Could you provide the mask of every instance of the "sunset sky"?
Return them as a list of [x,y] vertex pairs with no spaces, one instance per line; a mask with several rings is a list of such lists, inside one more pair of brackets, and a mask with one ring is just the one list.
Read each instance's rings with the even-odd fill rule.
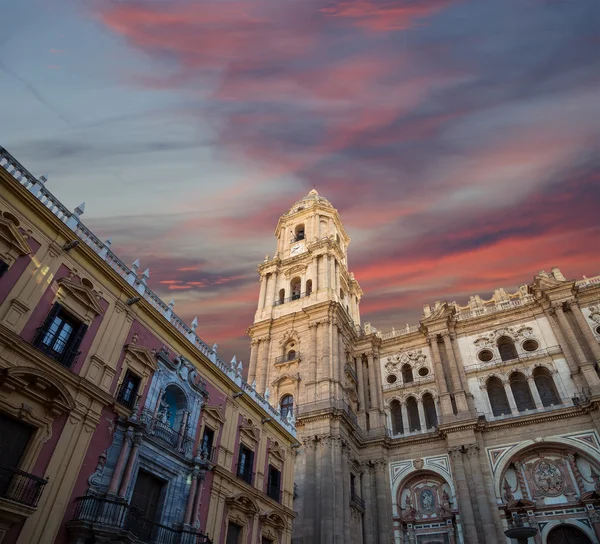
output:
[[245,329],[252,321],[258,297],[256,265],[275,250],[274,231],[278,217],[314,186],[338,209],[351,238],[348,264],[363,288],[362,317],[383,331],[419,320],[423,303],[443,299],[464,304],[475,292],[487,299],[496,287],[511,289],[530,280],[538,270],[558,266],[569,279],[600,274],[600,3],[596,0],[52,0],[24,0],[3,5],[0,50],[1,144],[36,175],[48,174],[48,187],[71,209],[86,200],[85,222],[101,239],[112,238],[114,251],[128,264],[138,258],[151,271],[150,285],[189,322],[198,315],[200,336],[229,359],[234,352],[246,362],[249,350]]

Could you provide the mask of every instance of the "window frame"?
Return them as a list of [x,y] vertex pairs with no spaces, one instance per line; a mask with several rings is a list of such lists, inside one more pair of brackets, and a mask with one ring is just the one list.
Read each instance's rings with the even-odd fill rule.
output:
[[[253,485],[254,478],[254,474],[253,470],[254,466],[254,458],[255,452],[249,447],[242,442],[240,442],[238,454],[238,461],[236,471],[236,476],[244,481],[249,485]],[[242,464],[242,456],[244,456],[244,460]]]

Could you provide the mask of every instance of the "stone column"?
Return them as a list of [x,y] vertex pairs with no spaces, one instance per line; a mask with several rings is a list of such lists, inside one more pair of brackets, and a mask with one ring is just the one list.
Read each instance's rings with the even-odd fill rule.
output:
[[317,342],[318,322],[312,322],[308,324],[310,338],[309,361],[309,365],[308,382],[315,382],[317,378]]
[[568,320],[564,314],[561,303],[557,303],[552,307],[555,309],[559,324],[568,341],[578,363],[587,386],[592,387],[600,386],[600,380],[592,363],[587,361],[579,342],[574,333]]
[[369,379],[369,387],[371,400],[371,404],[369,412],[370,416],[371,427],[374,428],[378,427],[379,418],[378,417],[379,408],[378,404],[377,381],[376,382],[373,353],[371,352],[367,354]]
[[377,383],[378,404],[380,411],[383,410],[384,405],[383,394],[383,388],[382,384],[381,369],[379,356],[376,352],[374,355],[375,375]]
[[439,396],[442,416],[453,414],[453,411],[450,396],[448,392],[446,383],[445,376],[438,345],[437,342],[437,335],[431,335],[427,337],[430,345],[432,353],[432,358],[434,365],[434,375]]
[[596,339],[577,301],[573,300],[568,304],[585,338],[588,345],[592,352],[596,362],[600,362],[600,345]]
[[365,428],[366,424],[364,414],[367,408],[366,405],[365,389],[364,384],[362,356],[355,359],[356,372],[358,383],[358,389],[359,403],[358,416],[359,424],[361,428]]
[[303,544],[311,544],[316,541],[315,528],[317,503],[318,499],[316,487],[317,483],[316,473],[316,443],[313,437],[309,437],[303,441],[306,458],[306,471],[304,479],[304,505]]
[[330,347],[329,336],[329,319],[319,322],[319,333],[320,341],[318,357],[321,359],[318,362],[318,369],[317,373],[319,381],[327,379],[329,371],[329,351]]
[[458,412],[468,411],[468,407],[465,393],[462,382],[461,375],[462,370],[458,366],[457,360],[454,353],[452,338],[448,331],[444,331],[442,334],[443,339],[450,365],[452,382],[453,384],[453,391]]
[[195,526],[199,526],[199,510],[201,505],[205,479],[206,473],[206,466],[200,468],[197,481],[198,481],[192,516],[191,520],[191,524]]
[[260,289],[258,306],[257,311],[262,311],[265,305],[265,297],[267,280],[268,276],[262,276],[261,274],[260,283]]
[[267,386],[268,370],[268,359],[269,337],[265,337],[267,338],[260,339],[258,364],[259,368],[257,373],[258,391],[262,396],[264,394]]
[[329,374],[331,378],[335,383],[332,384],[335,398],[341,398],[339,395],[340,386],[339,379],[339,368],[340,364],[338,354],[339,344],[337,322],[336,324],[335,318],[331,328],[331,354]]
[[134,465],[137,457],[137,452],[141,443],[142,439],[142,435],[136,432],[133,437],[131,449],[125,470],[124,474],[123,479],[119,488],[119,493],[118,493],[120,497],[125,497],[130,483]]
[[348,444],[342,444],[342,474],[343,488],[342,505],[344,516],[344,543],[350,543],[353,541],[352,528],[351,526],[353,521],[352,519],[350,506],[350,471],[349,448]]
[[427,430],[427,428],[424,410],[423,403],[421,398],[418,398],[417,401],[418,412],[421,431],[423,431]]
[[390,487],[388,480],[386,477],[387,461],[384,459],[380,459],[375,462],[375,475],[376,487],[378,527],[379,531],[379,543],[386,543],[390,542],[392,538],[391,512]]
[[258,359],[258,355],[260,340],[255,339],[251,341],[251,350],[249,366],[248,375],[248,381],[251,385],[256,379],[257,367]]
[[334,487],[332,453],[332,441],[331,437],[324,437],[319,443],[319,454],[321,467],[320,488],[320,500],[321,506],[320,513],[321,517],[320,528],[321,544],[334,543],[334,536],[333,532],[334,526]]
[[529,388],[531,392],[536,408],[537,409],[543,409],[544,407],[540,396],[533,376],[527,376],[527,380]]
[[549,309],[545,310],[546,316],[553,332],[563,352],[573,379],[579,388],[583,385],[575,357],[562,331],[560,326],[558,326],[554,318],[556,314],[554,307]]
[[503,383],[505,391],[509,404],[511,411],[512,415],[518,415],[519,413],[509,381],[505,380]]
[[377,534],[377,521],[374,515],[376,511],[376,503],[374,498],[372,482],[372,467],[368,462],[362,465],[364,470],[361,479],[361,495],[365,502],[364,527],[364,544],[377,544],[378,539]]
[[184,519],[184,525],[191,525],[192,521],[193,509],[197,486],[198,478],[198,471],[195,467],[191,475],[191,484],[187,502],[186,507]]
[[403,422],[403,434],[406,434],[410,432],[410,428],[408,416],[407,405],[405,401],[404,400],[401,404],[401,411]]
[[122,474],[124,465],[125,464],[130,447],[130,438],[128,430],[126,430],[123,437],[123,441],[118,459],[111,480],[108,492],[110,494],[116,494],[118,489]]
[[465,530],[466,544],[478,544],[479,540],[476,528],[472,504],[469,492],[463,460],[462,446],[451,447],[450,453],[453,465],[458,498],[458,507],[461,515]]
[[345,365],[347,361],[346,357],[346,353],[344,341],[342,332],[340,328],[337,328],[338,348],[339,370],[339,378],[341,386],[341,394],[343,399],[343,390],[345,382]]
[[483,527],[483,531],[486,538],[486,542],[490,544],[496,542],[495,536],[495,526],[489,499],[485,488],[483,475],[481,470],[480,457],[480,451],[478,446],[474,444],[467,446],[467,455],[469,462],[476,495],[478,498],[478,505]]

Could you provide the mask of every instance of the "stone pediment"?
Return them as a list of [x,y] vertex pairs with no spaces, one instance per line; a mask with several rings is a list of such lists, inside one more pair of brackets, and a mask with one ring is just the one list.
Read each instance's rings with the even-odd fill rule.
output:
[[21,255],[26,255],[31,253],[31,249],[25,238],[12,221],[0,216],[0,240],[4,241],[9,247],[13,248]]
[[221,406],[205,406],[203,410],[206,416],[210,417],[214,420],[224,424],[226,421],[225,415]]
[[156,371],[158,368],[157,362],[154,356],[150,350],[144,347],[140,346],[130,343],[125,346],[125,351],[134,358],[138,361],[144,366]]
[[87,286],[67,278],[60,278],[57,282],[60,288],[64,290],[68,295],[78,301],[81,305],[90,310],[97,315],[103,314],[104,312],[91,288]]
[[[281,375],[271,382],[271,386],[276,386],[276,385],[286,381],[287,379],[291,382],[299,382],[301,379],[298,373],[294,374],[286,373],[282,375]],[[301,359],[298,358],[294,359],[294,363],[295,362],[299,361]]]
[[260,436],[261,434],[259,428],[249,419],[242,417],[242,421],[239,427],[240,433],[251,441],[257,443],[260,441]]
[[269,525],[278,530],[282,530],[285,529],[286,525],[284,520],[277,512],[273,511],[269,511],[267,512],[263,512],[259,517],[260,521],[264,524]]
[[235,508],[243,512],[248,514],[255,515],[260,511],[256,503],[250,496],[243,493],[240,493],[229,497],[225,500],[229,508]]
[[275,441],[270,443],[269,448],[269,454],[273,456],[274,458],[282,463],[285,461],[285,452],[278,442],[276,441]]
[[451,317],[457,311],[454,307],[449,306],[447,302],[443,302],[437,301],[433,307],[433,308],[428,304],[424,305],[424,310],[422,322],[426,326],[438,321],[442,320],[446,320]]

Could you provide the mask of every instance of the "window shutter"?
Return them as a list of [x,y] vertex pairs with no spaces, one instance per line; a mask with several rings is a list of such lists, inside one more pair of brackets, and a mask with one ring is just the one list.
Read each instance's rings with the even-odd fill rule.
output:
[[54,303],[49,313],[45,319],[41,327],[37,331],[33,341],[34,345],[38,345],[41,341],[48,330],[51,324],[61,311],[62,307],[59,303]]
[[88,326],[84,324],[81,324],[74,335],[71,343],[63,361],[66,366],[70,367],[73,363],[77,357],[79,353],[79,347],[86,332],[88,328]]

